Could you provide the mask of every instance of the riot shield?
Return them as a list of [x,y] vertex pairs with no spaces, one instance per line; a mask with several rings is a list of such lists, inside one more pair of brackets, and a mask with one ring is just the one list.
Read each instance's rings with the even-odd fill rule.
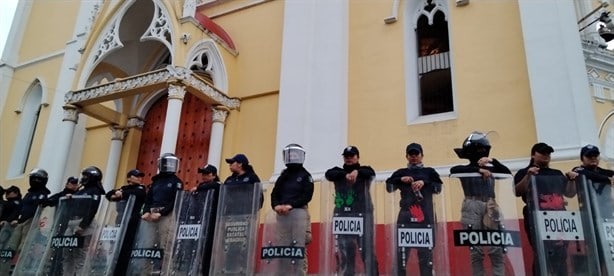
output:
[[140,221],[128,265],[126,275],[163,275],[163,269],[169,266],[170,259],[167,255],[171,254],[169,248],[173,248],[174,239],[177,222],[178,213],[181,209],[183,196],[183,190],[176,193],[173,211],[167,215],[160,217],[159,221],[153,222],[142,220]]
[[10,223],[6,222],[7,223],[0,227],[0,274],[8,274],[12,265],[14,260],[16,259],[17,247],[15,244],[11,244],[11,237],[17,227],[10,225]]
[[205,244],[212,242],[212,236],[214,229],[212,223],[215,219],[216,199],[216,192],[212,189],[205,192],[184,193],[181,208],[178,215],[178,224],[176,230],[174,245],[169,257],[170,260],[167,275],[202,275],[202,261],[210,261],[203,259]]
[[386,259],[392,264],[389,268],[380,266],[380,270],[385,269],[384,274],[401,276],[410,275],[445,275],[449,268],[448,247],[448,238],[446,224],[445,202],[443,192],[437,194],[433,192],[442,190],[440,186],[427,182],[421,192],[416,192],[411,189],[411,184],[402,184],[382,183],[381,186],[385,186],[387,191],[385,195],[385,209],[384,234]]
[[260,267],[263,274],[268,275],[282,275],[286,274],[295,275],[304,275],[306,253],[305,248],[305,242],[307,222],[307,210],[302,208],[295,208],[285,215],[278,215],[275,211],[271,210],[267,213],[263,229],[262,247],[260,254],[261,263]]
[[[42,259],[39,271],[42,275],[83,275],[82,270],[84,266],[87,253],[93,244],[92,241],[93,236],[99,231],[99,224],[96,217],[99,206],[98,204],[100,195],[73,195],[73,196],[60,198],[50,235],[49,241]],[[87,221],[91,221],[88,225],[84,225]]]
[[378,265],[375,252],[375,231],[373,207],[370,190],[373,183],[355,183],[351,185],[344,180],[337,183],[324,180],[321,185],[321,201],[320,248],[319,265],[321,274],[356,275],[378,275]]
[[590,231],[590,233],[597,233],[595,242],[599,253],[600,268],[603,275],[614,275],[614,253],[611,248],[614,247],[614,190],[610,182],[602,183],[591,181],[586,181],[582,179],[578,186],[583,187],[589,197],[590,206],[592,215],[589,219],[592,223],[594,231]]
[[569,181],[564,175],[546,176],[531,176],[531,197],[528,203],[531,219],[530,228],[533,233],[533,246],[537,261],[535,267],[539,274],[572,275],[599,275],[597,249],[594,243],[593,226],[590,222],[590,204],[586,204],[589,196],[584,192],[586,185],[583,177],[577,177],[577,182]]
[[99,230],[93,235],[90,248],[86,258],[84,267],[82,271],[90,276],[105,275],[112,275],[120,252],[123,240],[135,199],[132,195],[127,200],[116,202],[108,202],[106,198],[102,200],[100,208],[100,215],[96,217],[99,219],[98,224],[100,226]]
[[450,251],[450,255],[455,257],[450,259],[449,273],[453,275],[463,275],[470,271],[474,274],[487,275],[519,275],[528,274],[525,268],[520,236],[521,224],[520,204],[514,195],[514,184],[511,175],[507,174],[493,173],[491,177],[485,178],[479,173],[450,174],[451,183],[445,187],[448,194],[464,195],[462,202],[459,197],[452,202],[448,201],[447,210],[461,210],[453,215],[459,220],[452,219],[449,226],[453,232],[454,245]]
[[258,212],[260,204],[260,195],[262,190],[260,182],[253,185],[248,184],[240,185],[221,185],[213,250],[216,253],[212,257],[210,275],[228,274],[233,275],[254,275],[254,270],[256,245],[258,225]]
[[[11,237],[17,244],[21,244],[21,250],[18,249],[18,259],[13,274],[16,275],[38,275],[40,266],[50,240],[54,220],[56,211],[56,207],[41,207],[39,206],[34,216],[29,222],[25,222],[17,226]],[[23,238],[23,242],[18,242],[22,240]]]

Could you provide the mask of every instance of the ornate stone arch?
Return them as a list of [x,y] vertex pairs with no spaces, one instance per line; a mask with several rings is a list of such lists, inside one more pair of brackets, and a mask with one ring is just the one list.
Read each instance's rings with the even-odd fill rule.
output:
[[[223,92],[227,94],[228,86],[228,82],[226,70],[221,54],[214,41],[210,39],[206,39],[195,43],[189,51],[185,63],[185,68],[190,68],[195,65],[204,69],[212,77],[214,86]],[[203,63],[206,59],[206,64]]]
[[42,80],[38,78],[36,78],[30,85],[26,90],[23,96],[21,97],[20,102],[16,109],[14,111],[18,114],[22,112],[24,108],[28,98],[37,86],[40,86],[41,94],[41,100],[40,104],[44,107],[48,106],[49,104],[47,100],[47,93],[46,86]]

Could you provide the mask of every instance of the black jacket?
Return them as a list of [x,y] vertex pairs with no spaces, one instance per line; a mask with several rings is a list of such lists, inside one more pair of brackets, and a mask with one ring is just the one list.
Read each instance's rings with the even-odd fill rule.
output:
[[[391,193],[398,189],[401,195],[401,199],[399,203],[400,207],[400,212],[408,212],[412,213],[412,218],[416,218],[414,214],[419,211],[423,218],[416,221],[409,221],[412,222],[434,223],[433,198],[433,194],[437,194],[441,192],[442,188],[442,181],[438,173],[432,167],[412,167],[410,168],[401,168],[394,172],[386,181],[386,190]],[[420,200],[416,199],[416,194],[411,187],[411,184],[405,183],[400,180],[405,176],[411,176],[416,181],[420,180],[424,182],[424,186],[420,191],[424,199]]]
[[2,201],[1,204],[3,205],[2,214],[0,217],[0,221],[5,221],[10,222],[18,219],[22,204],[22,199],[23,198],[19,197],[18,198],[12,199],[6,201]]
[[[248,171],[241,175],[234,173],[230,176],[224,181],[224,185],[240,185],[251,184],[260,183],[260,179],[259,178],[252,169],[249,169]],[[264,199],[262,191],[261,190],[260,199],[260,207],[261,209],[263,204],[264,200]]]
[[[494,178],[484,179],[481,177],[462,177],[460,179],[464,194],[466,196],[495,197],[494,186]],[[455,166],[450,169],[450,174],[465,173],[479,173],[479,169],[484,169],[488,170],[492,173],[511,174],[511,170],[497,160],[493,158],[492,163],[493,166],[488,166],[480,167],[475,161],[467,165],[461,165]]]
[[314,187],[313,179],[309,172],[302,166],[295,166],[291,165],[284,170],[283,170],[276,182],[271,195],[271,204],[272,208],[278,205],[283,205],[287,204],[292,206],[294,208],[304,208],[311,200],[313,195]]
[[22,201],[22,205],[18,219],[18,223],[22,223],[33,217],[39,205],[47,201],[47,197],[51,192],[45,187],[40,187],[36,188],[32,186],[28,191],[24,197]]
[[162,173],[152,177],[153,183],[151,184],[147,193],[143,209],[143,213],[150,212],[150,208],[160,208],[159,212],[163,217],[171,213],[174,207],[176,195],[177,192],[183,190],[183,182],[174,174]]
[[74,193],[74,196],[81,196],[86,195],[91,197],[90,201],[91,200],[89,208],[85,209],[78,208],[77,210],[73,210],[77,216],[83,217],[83,218],[79,225],[80,228],[84,229],[88,227],[94,219],[98,210],[102,196],[104,194],[104,190],[101,189],[101,187],[92,185],[94,186],[83,186],[81,189]]
[[60,198],[68,194],[73,194],[77,192],[66,188],[65,189],[58,193],[52,195],[47,198],[47,200],[42,204],[45,206],[51,206],[53,207],[58,205]]
[[[375,175],[375,171],[369,166],[361,166],[359,163],[354,165],[344,165],[343,168],[337,167],[332,168],[326,171],[325,176],[327,180],[334,182],[335,190],[335,211],[338,212],[354,213],[358,212],[373,211],[373,206],[369,190],[372,181]],[[358,174],[355,183],[351,184],[347,182],[346,175],[357,169]]]
[[[135,197],[134,204],[131,214],[131,219],[139,218],[147,195],[146,190],[144,185],[138,184],[129,184],[123,186],[118,189],[114,189],[106,193],[105,197],[110,201],[115,201],[120,202],[128,199],[132,195]],[[115,194],[118,190],[122,192],[122,197],[120,198],[112,199],[111,196]],[[121,207],[122,205],[118,203],[118,212],[122,212],[125,207]]]

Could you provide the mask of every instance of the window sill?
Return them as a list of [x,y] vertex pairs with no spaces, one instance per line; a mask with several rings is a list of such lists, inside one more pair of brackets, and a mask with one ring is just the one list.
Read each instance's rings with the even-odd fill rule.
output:
[[450,112],[436,114],[423,116],[416,117],[418,118],[411,119],[408,121],[408,125],[413,125],[429,123],[443,121],[452,120],[457,119],[457,115],[455,111]]

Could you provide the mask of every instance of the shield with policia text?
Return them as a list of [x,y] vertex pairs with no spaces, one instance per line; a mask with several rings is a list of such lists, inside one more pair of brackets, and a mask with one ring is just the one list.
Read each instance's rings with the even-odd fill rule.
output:
[[114,201],[110,202],[103,198],[99,211],[98,220],[99,230],[92,237],[90,249],[87,255],[84,267],[82,271],[90,276],[103,275],[112,275],[120,252],[123,240],[134,203],[135,197],[131,195],[127,200],[121,201]]
[[522,215],[519,211],[521,206],[514,194],[514,186],[512,175],[500,173],[492,173],[490,177],[486,177],[479,173],[457,173],[450,175],[450,183],[445,186],[448,194],[463,195],[462,200],[446,201],[445,209],[452,212],[448,227],[452,228],[453,239],[449,243],[454,245],[450,250],[450,256],[455,256],[449,260],[449,274],[458,275],[467,273],[491,275],[521,275],[526,273],[520,236]]
[[598,251],[601,271],[603,275],[614,275],[614,253],[612,249],[614,246],[614,190],[610,182],[600,181],[587,181],[583,179],[584,185],[579,183],[579,187],[586,187],[582,189],[588,193],[592,216],[588,218],[592,223],[593,230],[589,233],[596,233],[596,242]]
[[261,272],[267,275],[282,275],[286,274],[297,275],[302,275],[302,272],[305,268],[305,260],[306,256],[305,245],[307,218],[307,213],[306,209],[300,208],[294,208],[287,214],[280,215],[270,209],[266,216],[263,231],[262,245],[260,254],[261,264],[260,266]]
[[207,260],[203,260],[204,247],[208,242],[212,242],[212,235],[214,230],[210,224],[215,220],[215,209],[218,206],[214,206],[216,193],[213,189],[203,192],[188,192],[184,193],[181,208],[178,215],[178,221],[173,249],[169,252],[170,266],[167,270],[169,275],[202,275],[202,262]]
[[[51,232],[57,207],[43,207],[39,206],[31,222],[28,232],[23,234],[23,241],[21,245],[21,250],[18,254],[18,259],[14,270],[13,275],[38,275],[40,266],[51,236]],[[19,233],[15,230],[11,239]]]
[[16,258],[17,249],[18,245],[14,244],[11,244],[10,239],[14,232],[16,227],[11,225],[8,221],[0,227],[0,273],[8,273],[13,262]]
[[[426,178],[422,179],[422,173],[415,173],[409,170],[404,170],[394,177],[389,178],[388,183],[377,184],[376,187],[386,187],[384,223],[385,227],[383,237],[379,236],[381,241],[385,240],[385,257],[391,265],[387,266],[380,266],[380,271],[389,275],[425,275],[438,274],[445,275],[449,268],[448,251],[448,240],[446,224],[445,202],[442,190],[441,183],[435,183],[430,179]],[[411,184],[400,181],[401,176],[411,176],[414,181],[423,180],[424,184],[421,190],[414,191]]]
[[[170,255],[170,250],[173,246],[178,215],[181,209],[183,196],[183,190],[176,193],[173,210],[168,215],[162,216],[158,220],[154,222],[143,220],[140,221],[128,264],[126,275],[159,275],[164,274],[164,269],[169,266],[171,261],[168,255]],[[154,212],[159,210],[149,210]]]
[[92,236],[99,231],[99,225],[96,217],[98,209],[98,203],[100,199],[100,195],[76,195],[69,197],[61,197],[54,218],[49,239],[39,270],[44,275],[71,275],[75,273],[78,275],[83,275],[83,268],[86,256],[90,246],[93,246],[92,242]]
[[226,274],[237,275],[253,275],[255,268],[255,259],[258,223],[258,213],[260,205],[261,183],[252,184],[222,185],[220,191],[218,210],[213,248],[214,253],[212,257],[210,275],[216,275]]
[[574,181],[570,181],[563,175],[545,176],[537,175],[531,177],[531,197],[529,201],[530,227],[533,234],[532,244],[536,255],[537,262],[535,266],[537,273],[541,274],[568,275],[599,275],[597,251],[594,234],[590,220],[590,204],[588,204],[588,195],[585,191],[586,184],[583,177],[579,177]]
[[321,208],[319,272],[323,274],[356,275],[377,275],[378,267],[375,251],[375,232],[373,207],[370,190],[373,182],[369,180],[357,185],[352,185],[357,183],[349,183],[342,179],[336,183],[325,180],[321,182]]

